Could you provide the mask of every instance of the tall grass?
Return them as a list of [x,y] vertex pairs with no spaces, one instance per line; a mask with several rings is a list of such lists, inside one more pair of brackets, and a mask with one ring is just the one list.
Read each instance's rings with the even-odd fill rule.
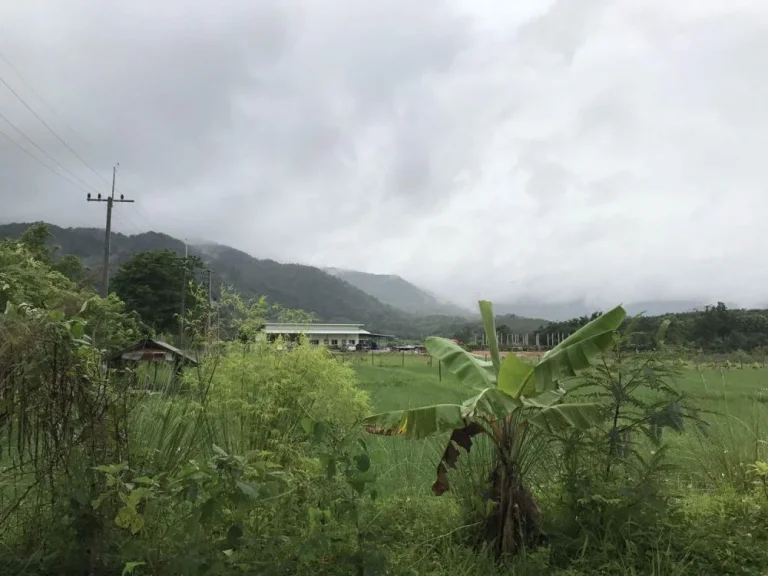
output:
[[[746,373],[737,371],[729,372],[719,370],[706,373],[698,370],[701,387],[691,393],[707,411],[706,419],[708,426],[703,429],[693,429],[675,443],[676,457],[680,464],[679,479],[681,483],[707,489],[732,488],[738,491],[750,490],[753,481],[749,473],[749,466],[760,460],[768,460],[768,406],[763,400],[767,391],[755,377],[749,377],[756,385],[747,390],[737,376]],[[762,370],[758,375],[764,378]]]

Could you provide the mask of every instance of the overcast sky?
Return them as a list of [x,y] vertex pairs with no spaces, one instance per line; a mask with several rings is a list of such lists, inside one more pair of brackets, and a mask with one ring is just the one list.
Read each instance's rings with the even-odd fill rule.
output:
[[[104,226],[104,204],[85,203],[85,190],[107,192],[113,163],[119,162],[117,189],[137,202],[115,208],[115,229],[127,233],[154,230],[231,245],[258,257],[400,275],[464,303],[481,296],[505,301],[533,294],[552,301],[586,298],[601,303],[669,298],[718,299],[749,305],[768,301],[768,5],[765,0],[465,0],[246,0],[206,1],[0,0],[0,112],[50,158],[0,118],[0,131],[70,180],[72,184],[25,155],[0,134],[0,221],[45,220],[64,226]],[[59,140],[9,90],[7,84],[48,124]]]

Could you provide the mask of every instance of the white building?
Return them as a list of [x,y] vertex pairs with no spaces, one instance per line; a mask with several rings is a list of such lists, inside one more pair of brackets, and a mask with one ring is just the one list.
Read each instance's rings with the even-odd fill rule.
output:
[[311,345],[324,345],[329,347],[342,348],[360,347],[377,349],[382,347],[387,339],[393,338],[392,336],[372,333],[362,328],[363,324],[353,324],[267,323],[262,326],[261,331],[270,341],[280,336],[286,339],[293,340],[305,334]]

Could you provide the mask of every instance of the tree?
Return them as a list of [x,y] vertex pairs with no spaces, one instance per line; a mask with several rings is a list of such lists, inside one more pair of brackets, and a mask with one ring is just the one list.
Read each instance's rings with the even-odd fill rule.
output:
[[569,428],[586,429],[601,421],[601,405],[594,403],[564,403],[560,379],[572,377],[590,366],[590,359],[613,346],[614,333],[627,315],[620,306],[594,319],[544,355],[536,365],[528,364],[511,353],[501,360],[496,339],[496,331],[491,302],[480,301],[480,308],[491,358],[490,363],[480,360],[450,340],[433,337],[426,340],[427,350],[464,384],[480,392],[462,404],[444,404],[377,414],[366,419],[368,431],[375,434],[402,435],[413,440],[451,430],[451,435],[437,469],[437,479],[432,488],[437,496],[449,489],[448,468],[456,467],[460,447],[470,451],[473,436],[484,433],[493,443],[497,462],[490,479],[489,502],[485,531],[499,556],[516,553],[523,547],[534,543],[539,534],[539,511],[537,503],[525,486],[521,461],[525,453],[531,425],[548,432]]
[[18,241],[25,246],[32,254],[36,259],[45,264],[51,265],[53,258],[53,254],[55,250],[48,244],[51,234],[47,225],[41,222],[30,226],[23,232]]
[[111,285],[112,289],[126,304],[128,310],[137,312],[144,323],[159,332],[167,332],[176,330],[178,326],[178,316],[181,312],[183,293],[189,305],[193,303],[194,292],[189,285],[189,281],[194,281],[196,271],[202,267],[202,261],[197,257],[184,258],[169,250],[159,250],[134,254],[127,262],[120,267]]

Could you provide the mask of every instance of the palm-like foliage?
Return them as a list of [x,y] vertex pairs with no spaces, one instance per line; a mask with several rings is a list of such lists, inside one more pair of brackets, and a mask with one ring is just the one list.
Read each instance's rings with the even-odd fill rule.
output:
[[590,360],[613,345],[613,335],[627,314],[620,306],[596,318],[546,353],[537,364],[528,364],[510,352],[502,361],[499,353],[491,302],[479,302],[491,358],[490,362],[481,360],[448,339],[431,337],[426,340],[427,350],[467,386],[477,389],[478,394],[461,404],[443,404],[377,414],[366,419],[367,431],[378,434],[399,435],[415,439],[450,431],[451,435],[437,469],[437,478],[432,491],[439,496],[449,488],[448,468],[455,467],[460,453],[459,448],[470,451],[473,435],[487,434],[496,449],[499,464],[492,474],[490,497],[493,504],[486,531],[492,536],[498,554],[514,553],[538,533],[538,507],[520,478],[519,457],[524,448],[525,432],[531,425],[550,432],[570,427],[585,429],[594,425],[602,418],[599,404],[562,402],[561,380],[575,376],[590,365]]

